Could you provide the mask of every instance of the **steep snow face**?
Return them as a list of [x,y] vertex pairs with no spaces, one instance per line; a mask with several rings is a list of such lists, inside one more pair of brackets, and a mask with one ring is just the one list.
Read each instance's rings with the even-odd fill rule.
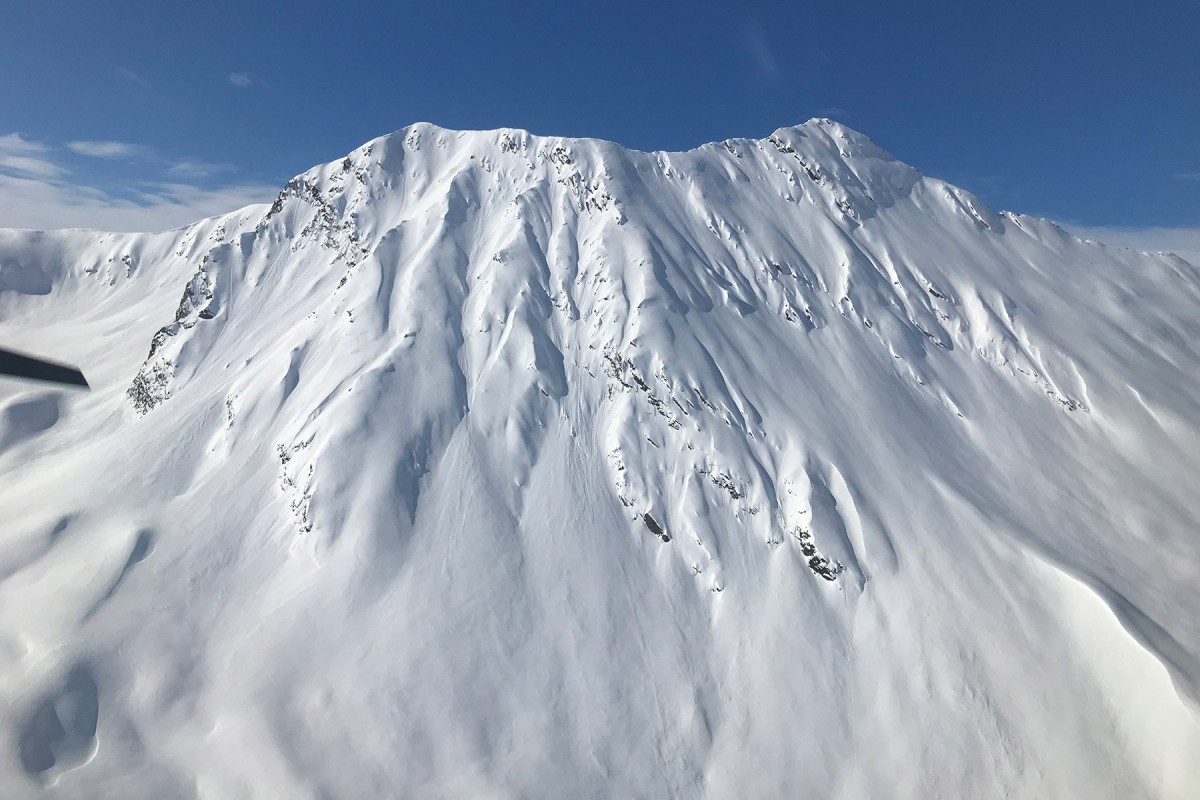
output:
[[353,797],[450,796],[1194,797],[1200,781],[1200,536],[1200,272],[1185,261],[1086,244],[1045,221],[990,210],[969,193],[919,174],[846,127],[819,119],[761,140],[731,140],[684,153],[637,153],[606,142],[411,126],[293,179],[275,202],[159,235],[0,232],[0,342],[83,365],[92,394],[5,382],[0,405],[0,794],[7,796]]

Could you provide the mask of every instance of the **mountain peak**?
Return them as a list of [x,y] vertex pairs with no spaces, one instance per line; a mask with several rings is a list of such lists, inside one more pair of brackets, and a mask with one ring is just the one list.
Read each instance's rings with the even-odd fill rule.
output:
[[522,142],[524,148],[536,150],[547,145],[616,151],[642,155],[679,156],[698,149],[721,147],[728,141],[767,143],[774,138],[793,136],[823,135],[858,154],[879,157],[894,161],[893,157],[874,144],[870,138],[854,129],[828,118],[813,118],[803,123],[778,129],[764,139],[737,139],[710,142],[688,151],[639,151],[609,140],[536,134],[522,128],[470,129],[450,129],[428,122],[416,122],[374,139],[357,148],[351,154],[368,151],[395,144],[411,146],[422,141],[431,142],[443,148],[460,143],[471,149],[485,149],[495,146],[511,148],[515,142]]

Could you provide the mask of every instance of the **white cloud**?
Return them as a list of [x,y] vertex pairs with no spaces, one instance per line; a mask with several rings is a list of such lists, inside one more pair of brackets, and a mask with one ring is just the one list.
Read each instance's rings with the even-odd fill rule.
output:
[[32,154],[45,152],[47,148],[44,144],[26,139],[19,133],[10,133],[0,137],[0,153],[11,154]]
[[167,172],[177,178],[205,178],[216,174],[234,171],[235,167],[229,164],[218,164],[194,160],[182,160],[173,163],[168,167]]
[[1172,252],[1195,265],[1200,266],[1200,227],[1091,227],[1067,223],[1060,223],[1063,228],[1080,237],[1097,241],[1105,244],[1150,252]]
[[26,139],[18,132],[0,136],[0,174],[13,174],[46,178],[52,178],[65,174],[65,170],[46,157],[47,147],[41,143]]
[[117,72],[120,77],[132,84],[144,89],[150,88],[151,84],[145,77],[133,70],[123,66],[118,68]]
[[213,163],[195,159],[172,160],[143,145],[116,141],[73,141],[66,144],[67,149],[81,155],[106,159],[122,159],[141,158],[163,170],[173,179],[199,179],[208,178],[221,173],[233,172],[236,168],[231,164]]
[[[0,136],[0,227],[48,229],[61,228],[89,228],[118,231],[150,231],[174,228],[249,205],[270,202],[277,193],[278,187],[260,184],[240,183],[206,189],[177,179],[183,177],[197,177],[223,170],[224,166],[185,161],[177,162],[166,170],[177,180],[139,183],[128,192],[135,200],[67,178],[68,172],[52,160],[50,147],[15,133]],[[71,150],[100,157],[118,157],[123,154],[142,153],[154,156],[150,149],[118,142],[74,142],[67,145]]]
[[109,159],[128,158],[144,154],[147,150],[139,145],[116,141],[73,141],[66,144],[67,148],[76,153],[87,156]]
[[97,188],[65,182],[41,180],[27,177],[0,175],[0,227],[45,229],[66,228],[88,228],[115,231],[157,231],[179,227],[207,217],[236,210],[249,205],[270,202],[278,192],[278,187],[258,184],[237,184],[208,189],[181,183],[161,183],[148,185],[140,194],[138,202],[118,197]]
[[25,156],[0,154],[0,173],[15,173],[46,178],[55,177],[65,174],[65,170],[50,161],[40,158]]
[[250,88],[256,83],[249,73],[241,72],[233,72],[228,75],[228,80],[234,87],[243,89]]
[[743,29],[741,37],[741,45],[754,64],[760,77],[772,81],[780,77],[780,71],[776,55],[761,25],[755,20],[751,20]]
[[1179,173],[1172,176],[1176,179],[1194,181],[1200,181],[1200,171],[1195,173]]

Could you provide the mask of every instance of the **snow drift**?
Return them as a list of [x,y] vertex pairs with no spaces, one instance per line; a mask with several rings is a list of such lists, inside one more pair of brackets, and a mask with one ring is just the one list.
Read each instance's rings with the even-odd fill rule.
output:
[[1085,243],[1046,221],[991,210],[967,192],[917,173],[847,127],[819,119],[760,140],[730,140],[683,153],[639,153],[605,142],[411,126],[293,179],[274,202],[160,234],[0,231],[0,342],[82,365],[92,394],[5,382],[0,401],[0,793],[7,797],[1031,797],[1194,797],[1200,782],[1200,494],[1200,271],[1182,260]]

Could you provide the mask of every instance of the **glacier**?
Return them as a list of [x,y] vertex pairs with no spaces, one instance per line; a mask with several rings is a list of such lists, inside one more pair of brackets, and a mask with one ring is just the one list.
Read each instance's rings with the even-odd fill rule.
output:
[[640,152],[602,141],[412,125],[293,178],[274,201],[157,234],[0,230],[0,343],[81,365],[93,392],[7,381],[0,387],[0,791],[4,797],[354,798],[359,797],[995,797],[1192,798],[1200,786],[1200,269],[1180,258],[1086,243],[1046,220],[991,209],[969,192],[921,174],[848,127],[820,118],[761,139],[731,139],[683,153]]

